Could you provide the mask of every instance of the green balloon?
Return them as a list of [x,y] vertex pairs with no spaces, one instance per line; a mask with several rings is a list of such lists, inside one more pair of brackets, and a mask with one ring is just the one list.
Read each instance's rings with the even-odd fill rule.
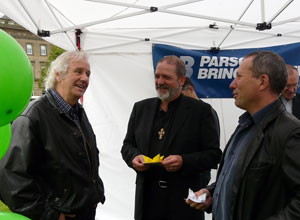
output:
[[24,110],[28,103],[32,94],[34,77],[31,64],[24,50],[17,41],[4,31],[0,30],[0,126],[5,125],[12,121]]
[[30,220],[30,219],[26,217],[19,214],[7,212],[0,212],[0,220]]
[[12,135],[11,129],[11,125],[10,123],[0,127],[0,161],[5,154],[9,146],[11,139],[11,133]]

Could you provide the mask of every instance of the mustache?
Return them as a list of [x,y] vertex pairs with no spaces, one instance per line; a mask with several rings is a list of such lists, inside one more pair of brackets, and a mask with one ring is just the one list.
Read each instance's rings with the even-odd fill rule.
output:
[[156,85],[156,89],[169,89],[169,86],[166,84],[162,84],[160,85]]

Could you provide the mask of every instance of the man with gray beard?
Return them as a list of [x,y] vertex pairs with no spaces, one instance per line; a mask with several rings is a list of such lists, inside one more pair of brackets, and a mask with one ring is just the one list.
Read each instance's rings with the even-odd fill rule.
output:
[[[186,71],[184,63],[177,56],[166,56],[158,62],[155,73],[155,82],[158,98],[151,98],[135,103],[129,120],[127,133],[124,140],[121,152],[124,160],[130,168],[134,169],[137,173],[136,186],[135,213],[135,220],[181,220],[183,219],[196,220],[204,219],[204,214],[191,209],[185,204],[184,199],[187,197],[189,189],[195,190],[199,188],[199,185],[205,186],[209,183],[202,180],[202,174],[217,166],[221,156],[221,151],[219,147],[219,136],[218,119],[214,116],[212,107],[205,102],[181,95],[182,86],[186,78],[185,75]],[[155,157],[158,153],[165,158],[159,163],[145,163],[144,156],[151,158]]]

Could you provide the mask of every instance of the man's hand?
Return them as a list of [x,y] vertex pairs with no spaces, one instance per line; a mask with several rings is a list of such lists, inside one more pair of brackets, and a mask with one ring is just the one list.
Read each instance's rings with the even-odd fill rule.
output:
[[144,163],[144,159],[143,155],[139,155],[135,157],[132,161],[133,168],[138,171],[145,171],[149,169],[150,167],[150,165],[145,165]]
[[182,157],[179,155],[171,155],[167,157],[162,161],[161,165],[169,172],[174,172],[179,170],[182,166]]
[[205,188],[200,190],[196,192],[195,191],[195,195],[198,197],[203,194],[205,193],[207,194],[205,203],[197,203],[192,201],[188,199],[187,198],[186,203],[190,205],[191,207],[196,209],[199,210],[205,211],[207,208],[211,206],[212,202],[212,198],[210,192],[206,189]]
[[73,218],[77,216],[74,214],[65,214],[61,213],[58,219],[59,220],[65,220],[66,218],[65,217]]

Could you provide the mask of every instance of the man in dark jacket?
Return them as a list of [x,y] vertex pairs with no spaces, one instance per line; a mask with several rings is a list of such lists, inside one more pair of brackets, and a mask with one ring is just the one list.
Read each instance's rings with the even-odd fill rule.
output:
[[[210,172],[210,168],[215,168],[219,161],[221,156],[221,151],[219,148],[219,131],[217,119],[213,114],[212,107],[208,104],[202,101],[181,95],[181,88],[185,79],[185,65],[177,56],[167,56],[160,60],[156,68],[155,77],[155,82],[158,95],[159,98],[151,98],[135,103],[129,120],[127,133],[123,143],[122,152],[123,158],[129,167],[133,168],[137,173],[136,185],[135,216],[135,220],[181,220],[185,219],[194,220],[198,220],[203,219],[203,213],[192,210],[185,204],[184,200],[188,195],[188,189],[196,190],[197,185],[206,186],[209,180],[205,174]],[[145,164],[143,155],[153,158],[157,154],[163,155],[164,158],[160,165],[153,165]]]
[[34,220],[63,220],[67,219],[82,220],[94,220],[97,204],[105,201],[103,183],[98,174],[99,160],[95,136],[84,109],[78,102],[79,98],[84,94],[89,84],[90,68],[86,55],[82,52],[65,52],[52,62],[46,82],[46,93],[38,99],[31,102],[22,114],[12,123],[12,140],[8,151],[0,163],[0,192],[1,198],[9,207],[13,211],[26,216]]
[[208,198],[205,203],[197,203],[187,200],[189,204],[197,209],[207,210],[212,209],[214,220],[300,220],[300,159],[300,122],[292,115],[288,113],[279,99],[279,95],[287,81],[287,73],[284,61],[280,56],[272,52],[261,51],[252,53],[247,55],[238,69],[236,77],[231,84],[236,106],[247,111],[240,117],[238,127],[230,139],[223,154],[216,182],[208,187],[197,192],[197,196],[206,193]]

